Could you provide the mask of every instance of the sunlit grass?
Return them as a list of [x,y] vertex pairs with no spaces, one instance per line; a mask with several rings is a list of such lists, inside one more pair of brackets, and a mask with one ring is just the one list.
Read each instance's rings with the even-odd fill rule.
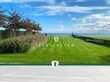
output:
[[[85,42],[79,39],[74,38],[70,36],[49,36],[48,39],[48,43],[43,45],[42,46],[31,49],[29,52],[22,54],[0,54],[0,63],[3,64],[35,64],[39,65],[41,64],[45,65],[50,64],[51,61],[53,60],[57,60],[61,63],[59,64],[106,64],[106,62],[104,60],[102,57],[110,55],[110,48],[99,45],[94,44]],[[110,63],[108,62],[107,62],[108,65]]]

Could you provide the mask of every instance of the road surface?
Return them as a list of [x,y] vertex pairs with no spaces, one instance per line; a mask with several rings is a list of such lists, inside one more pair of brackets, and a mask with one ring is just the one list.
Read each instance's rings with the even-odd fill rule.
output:
[[110,82],[110,66],[59,66],[55,67],[49,66],[0,66],[0,82]]

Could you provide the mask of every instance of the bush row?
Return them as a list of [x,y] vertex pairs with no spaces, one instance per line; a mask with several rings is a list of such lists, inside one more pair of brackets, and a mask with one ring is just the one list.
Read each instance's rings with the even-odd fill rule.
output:
[[43,39],[45,38],[43,36],[39,36],[39,37],[36,35],[28,35],[26,36],[22,36],[11,38],[5,39],[1,41],[0,42],[0,53],[20,53],[27,52],[31,47],[33,44],[35,46],[39,44],[43,41],[45,41]]

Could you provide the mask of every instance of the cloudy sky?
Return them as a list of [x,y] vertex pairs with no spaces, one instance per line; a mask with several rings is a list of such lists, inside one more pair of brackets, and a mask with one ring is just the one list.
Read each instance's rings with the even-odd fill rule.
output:
[[0,0],[0,8],[2,8],[5,10],[11,11],[12,10],[16,10],[19,14],[25,18],[29,18],[35,21],[40,23],[43,29],[43,32],[55,32],[57,33],[66,32],[87,33],[109,33],[110,31],[110,0]]

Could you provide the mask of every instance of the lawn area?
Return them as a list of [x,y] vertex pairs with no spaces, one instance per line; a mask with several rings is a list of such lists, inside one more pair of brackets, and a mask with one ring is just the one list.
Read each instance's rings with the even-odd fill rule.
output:
[[59,64],[67,64],[69,65],[74,64],[110,64],[110,56],[109,58],[110,53],[110,49],[109,47],[105,47],[100,45],[98,45],[91,43],[85,42],[82,40],[75,38],[74,38],[71,36],[48,36],[48,43],[43,45],[42,46],[31,49],[29,52],[22,54],[0,54],[0,64],[33,64],[42,65],[40,64],[45,65],[49,65],[52,60],[57,60],[61,63]]
[[98,38],[96,39],[101,39],[110,40],[110,35],[92,35],[88,37]]

